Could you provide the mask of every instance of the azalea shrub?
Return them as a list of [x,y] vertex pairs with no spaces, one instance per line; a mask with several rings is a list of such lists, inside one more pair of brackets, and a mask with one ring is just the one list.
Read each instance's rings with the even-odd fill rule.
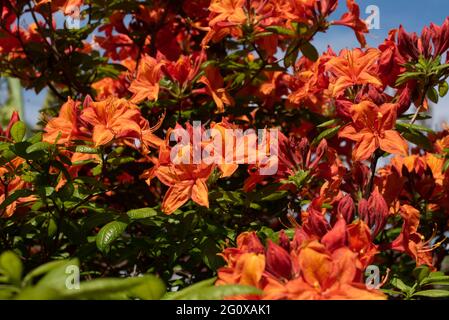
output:
[[[111,0],[0,1],[0,76],[19,79],[23,88],[46,92],[37,127],[27,126],[16,111],[0,132],[0,265],[0,297],[8,299],[161,299],[424,299],[449,297],[449,255],[446,240],[449,210],[449,125],[438,132],[425,125],[437,101],[448,93],[449,59],[449,18],[440,25],[430,24],[417,35],[398,25],[378,47],[368,47],[365,40],[368,29],[354,0],[251,0]],[[312,43],[315,36],[337,26],[351,28],[361,47],[319,53]],[[334,18],[337,5],[347,9],[341,17]]]

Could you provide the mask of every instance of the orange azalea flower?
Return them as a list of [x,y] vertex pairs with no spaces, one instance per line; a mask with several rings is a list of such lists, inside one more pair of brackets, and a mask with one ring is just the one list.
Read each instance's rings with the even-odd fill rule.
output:
[[325,77],[323,72],[324,68],[324,62],[328,60],[328,55],[320,57],[315,63],[304,57],[302,57],[296,64],[296,72],[290,79],[291,92],[288,97],[289,101],[293,104],[298,105],[303,104],[312,106],[315,108],[320,107],[324,104],[323,101],[324,91],[328,86],[328,81]]
[[92,84],[92,88],[96,90],[96,99],[103,100],[110,96],[114,96],[118,97],[125,96],[127,93],[126,84],[124,74],[120,74],[118,78],[114,78],[108,77],[102,79]]
[[84,1],[85,0],[39,0],[41,1],[37,1],[37,9],[47,4],[51,4],[51,11],[54,12],[61,9],[64,13],[64,14],[68,15],[72,14],[75,9],[75,8],[79,8],[83,5]]
[[50,143],[56,143],[66,144],[73,139],[80,139],[81,133],[79,129],[78,116],[80,112],[80,102],[73,100],[69,97],[66,103],[64,103],[60,110],[58,117],[51,119],[47,124],[44,130],[43,141]]
[[377,66],[377,62],[380,55],[379,50],[372,48],[364,51],[360,49],[347,50],[347,49],[342,50],[339,56],[331,58],[326,64],[327,70],[331,72],[332,77],[330,86],[331,92],[334,97],[338,97],[342,95],[346,88],[356,85],[372,84],[380,87],[383,85],[376,74]]
[[[0,183],[0,204],[4,202],[7,197],[13,193],[18,190],[29,189],[30,185],[21,179],[21,177],[16,175],[16,171],[26,160],[16,157],[5,165],[0,168],[0,179],[2,183]],[[19,205],[24,204],[35,201],[36,197],[33,195],[26,197],[22,197],[14,201],[10,204],[4,209],[0,211],[0,218],[7,218],[18,212]]]
[[163,62],[159,62],[155,59],[147,55],[143,56],[139,66],[136,78],[132,81],[128,90],[134,94],[131,98],[131,102],[135,103],[139,103],[145,99],[152,100],[157,100],[160,88],[159,83],[162,77],[161,67],[165,64]]
[[[73,153],[67,150],[61,150],[62,155],[67,156],[65,157],[70,158],[71,162],[71,166],[65,165],[65,166],[69,175],[73,178],[77,177],[79,172],[85,164],[90,163],[100,163],[100,156],[97,154],[93,154],[81,153],[75,152]],[[55,188],[58,192],[67,182],[67,178],[64,174],[60,174],[60,177],[58,183]],[[61,169],[58,167],[51,167],[51,172],[56,174],[61,173]]]
[[[211,140],[203,142],[202,149],[208,153],[203,159],[206,163],[216,163],[218,168],[222,173],[222,177],[230,177],[237,169],[239,164],[248,163],[259,163],[263,159],[268,156],[269,152],[268,147],[266,151],[260,146],[263,144],[257,144],[258,138],[256,132],[245,132],[241,131],[241,134],[236,133],[239,127],[224,120],[222,122],[211,124]],[[222,150],[218,154],[214,154],[214,150]],[[269,137],[267,132],[267,145],[269,145]],[[270,162],[265,165],[275,165],[275,163]],[[210,153],[210,149],[214,149]]]
[[441,157],[439,157],[431,153],[427,153],[424,157],[427,165],[430,169],[432,173],[433,178],[435,179],[435,184],[442,186],[444,182],[445,178],[445,173],[444,175],[443,169],[445,161],[445,159]]
[[[279,235],[279,245],[268,240],[266,250],[254,232],[242,233],[237,239],[237,248],[226,248],[222,255],[227,263],[225,267],[219,269],[216,285],[233,284],[249,284],[262,290],[263,294],[259,296],[244,296],[232,297],[236,299],[254,299],[258,298],[267,299],[383,299],[387,297],[378,290],[369,290],[364,283],[358,281],[360,273],[358,254],[344,245],[331,249],[314,238],[310,238],[302,229],[297,229],[294,239],[290,241],[282,231]],[[338,227],[338,233],[345,235],[345,230]]]
[[265,76],[267,77],[267,81],[261,84],[259,89],[261,93],[265,96],[270,96],[276,89],[278,85],[278,81],[279,79],[283,74],[284,73],[279,71],[275,71],[273,72],[265,72]]
[[[221,255],[227,263],[227,266],[219,269],[216,285],[235,284],[250,285],[262,289],[261,282],[267,262],[264,254],[264,247],[254,232],[244,232],[237,237],[237,248],[227,248]],[[237,296],[232,299],[246,299],[253,297],[251,296]],[[257,298],[255,295],[253,298]]]
[[[211,125],[212,132],[211,139],[213,142],[217,139],[221,140],[222,159],[219,159],[218,169],[222,172],[222,177],[228,177],[232,175],[238,168],[237,159],[237,153],[239,153],[240,149],[236,149],[240,147],[240,145],[235,136],[227,134],[227,129],[235,129],[235,126],[232,125],[225,120],[221,122]],[[228,162],[230,163],[226,163],[226,157],[227,157],[233,160]],[[227,152],[232,152],[233,154],[225,153]],[[217,155],[212,155],[215,157]]]
[[[449,149],[449,135],[437,140],[434,144],[436,151],[436,152],[440,153],[444,153],[444,149]],[[443,129],[447,130],[447,128],[445,129],[443,124]]]
[[345,247],[340,248],[331,253],[321,244],[315,240],[302,247],[297,258],[301,272],[301,276],[293,280],[289,281],[284,285],[270,279],[264,290],[268,294],[263,298],[268,299],[322,300],[320,299],[357,300],[371,300],[386,299],[385,295],[376,290],[370,290],[362,283],[356,281],[357,272],[356,263],[357,259],[355,254]]
[[175,81],[183,88],[187,86],[198,73],[201,65],[206,59],[206,54],[204,50],[194,53],[188,56],[181,55],[176,62],[168,61],[165,66],[166,73],[171,79]]
[[234,268],[222,269],[220,272],[220,280],[216,284],[224,283],[222,284],[230,283],[234,283],[244,285],[249,285],[253,286],[258,287],[264,271],[265,267],[265,257],[263,254],[251,253],[244,253],[238,256],[234,262]]
[[362,220],[358,220],[347,227],[347,234],[348,246],[350,250],[357,254],[358,260],[355,265],[361,270],[366,268],[373,261],[374,257],[378,252],[377,246],[372,243],[371,237],[371,233],[370,229],[366,223],[365,224]]
[[141,124],[140,122],[141,130],[141,141],[144,151],[148,152],[150,147],[157,148],[161,147],[161,146],[164,142],[165,141],[154,134],[152,133],[159,129],[161,125],[165,115],[165,113],[160,119],[157,124],[152,127],[150,127],[148,120],[147,120],[142,117],[141,118]]
[[163,165],[156,168],[154,174],[161,182],[169,187],[162,203],[162,209],[166,214],[170,214],[187,202],[190,199],[202,206],[209,207],[207,180],[212,172],[214,166],[202,164],[197,165],[193,164],[183,164],[175,165],[172,164],[168,165]]
[[224,112],[224,105],[233,106],[234,102],[232,98],[228,93],[224,87],[224,83],[223,79],[220,74],[219,69],[214,67],[209,66],[205,70],[205,76],[203,76],[197,81],[206,85],[207,86],[203,89],[196,90],[197,93],[204,93],[210,95],[213,99],[217,106],[220,113]]
[[396,122],[396,113],[397,105],[388,103],[378,107],[373,103],[369,101],[364,101],[352,106],[351,113],[353,122],[342,129],[339,133],[339,138],[346,138],[355,141],[356,145],[353,151],[353,160],[360,161],[370,158],[373,153],[379,148],[384,151],[394,154],[408,155],[408,146],[406,142],[397,131],[393,130]]
[[433,267],[432,251],[441,245],[442,241],[433,245],[428,244],[436,235],[432,235],[428,241],[424,241],[424,236],[419,233],[418,230],[420,219],[420,212],[415,208],[409,205],[402,205],[400,209],[400,213],[403,220],[403,225],[402,230],[398,237],[391,243],[391,249],[406,253],[413,258],[418,266],[424,264]]
[[303,300],[308,299],[319,300],[323,299],[350,300],[375,300],[384,299],[387,297],[379,291],[375,290],[369,290],[364,284],[355,282],[357,271],[355,264],[356,260],[356,256],[349,249],[344,247],[336,250],[332,253],[329,253],[322,244],[315,240],[305,245],[299,252],[298,259],[302,276],[285,284],[284,289],[280,289],[279,284],[271,281],[265,289],[268,293],[266,299],[288,299]]
[[109,143],[114,139],[123,138],[140,138],[141,134],[141,129],[139,125],[140,117],[140,113],[136,106],[124,99],[120,99],[113,97],[99,102],[91,102],[89,106],[83,110],[81,117],[82,120],[93,126],[93,135],[92,137],[95,147]]
[[346,1],[349,12],[345,13],[339,20],[332,22],[332,24],[337,25],[341,25],[349,27],[353,29],[358,40],[362,47],[365,47],[366,43],[364,33],[368,33],[368,28],[365,22],[360,17],[360,9],[358,5],[352,0],[348,0]]
[[211,19],[209,23],[210,26],[213,26],[219,23],[227,22],[229,24],[243,24],[246,20],[246,16],[243,7],[246,1],[244,0],[213,0],[209,7],[209,11],[217,15]]

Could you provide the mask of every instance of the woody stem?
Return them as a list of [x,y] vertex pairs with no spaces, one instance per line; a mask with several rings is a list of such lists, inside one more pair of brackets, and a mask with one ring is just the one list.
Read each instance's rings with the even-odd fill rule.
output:
[[416,121],[418,115],[421,109],[421,104],[417,109],[412,118],[409,124],[411,125],[412,124]]
[[422,106],[423,108],[424,101],[426,97],[426,92],[427,92],[429,88],[429,84],[426,84],[424,87],[424,91],[419,105],[409,124],[412,125],[416,120],[418,115],[421,110]]
[[380,150],[378,149],[377,149],[373,156],[370,167],[371,171],[370,179],[366,189],[365,192],[365,196],[366,200],[370,195],[372,191],[374,185],[374,181],[376,170],[378,159],[380,158],[381,154]]

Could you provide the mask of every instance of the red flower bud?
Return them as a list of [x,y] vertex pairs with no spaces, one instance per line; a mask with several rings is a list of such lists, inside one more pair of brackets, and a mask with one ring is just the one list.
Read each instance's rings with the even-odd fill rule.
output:
[[337,211],[338,215],[344,218],[347,223],[349,223],[352,221],[354,214],[355,206],[354,208],[354,203],[351,196],[347,195],[341,199],[338,204]]
[[345,219],[341,218],[337,220],[337,221],[331,230],[325,235],[323,237],[321,241],[324,245],[325,244],[327,249],[332,252],[337,249],[342,247],[345,246],[346,242],[346,223]]
[[367,224],[369,225],[369,218],[368,201],[365,199],[361,199],[358,204],[358,214],[359,218]]
[[291,273],[292,264],[289,253],[284,249],[270,240],[268,240],[268,244],[266,252],[266,271],[270,273],[276,277],[278,277],[286,279],[290,279]]
[[398,31],[398,40],[397,38],[399,52],[403,55],[404,55],[413,60],[418,60],[419,56],[420,56],[419,51],[417,47],[417,37],[416,33],[408,34],[410,33],[405,32],[404,28],[401,25]]
[[359,218],[362,220],[370,227],[373,238],[383,229],[387,220],[389,213],[388,206],[383,196],[379,192],[377,188],[376,188],[371,195],[368,200],[364,199],[359,200],[358,209]]
[[279,245],[283,248],[288,252],[290,251],[290,241],[286,234],[285,234],[284,230],[281,230],[279,234]]
[[305,231],[309,234],[317,235],[317,236],[321,237],[325,235],[330,229],[330,227],[329,222],[325,219],[324,215],[320,212],[312,208],[311,207],[308,211],[308,215],[307,222],[304,226]]

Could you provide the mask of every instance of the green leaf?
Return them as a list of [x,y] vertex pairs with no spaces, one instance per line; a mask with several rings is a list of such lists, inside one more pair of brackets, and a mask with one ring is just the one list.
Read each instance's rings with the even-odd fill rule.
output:
[[329,139],[336,135],[341,127],[339,124],[338,126],[331,128],[327,129],[322,132],[313,140],[312,144],[318,144],[321,140],[325,139]]
[[449,64],[444,64],[440,65],[434,68],[435,71],[441,71],[445,69],[449,68]]
[[141,208],[139,209],[134,209],[127,212],[128,217],[133,220],[136,220],[143,219],[155,216],[158,214],[156,210],[152,208]]
[[287,196],[288,194],[288,192],[284,190],[279,190],[281,191],[277,191],[270,194],[261,198],[260,201],[274,201],[279,200]]
[[162,280],[155,276],[151,275],[144,276],[141,284],[131,289],[130,296],[145,300],[155,300],[159,299],[163,297],[166,291],[166,287]]
[[287,68],[291,67],[296,62],[299,51],[298,41],[292,41],[286,51],[286,53],[284,59],[284,66]]
[[127,223],[120,221],[112,221],[104,226],[99,232],[96,237],[96,244],[98,249],[103,252],[108,252],[111,244],[115,240],[122,235],[128,225]]
[[203,288],[191,292],[187,295],[183,296],[182,300],[220,300],[229,297],[241,295],[258,295],[262,293],[259,289],[251,286],[241,285],[221,285],[219,286],[214,286]]
[[427,96],[432,102],[436,104],[436,102],[437,104],[439,99],[437,90],[433,87],[431,87],[427,92]]
[[217,278],[211,278],[200,282],[190,286],[184,289],[174,293],[167,293],[163,299],[174,300],[219,300],[228,297],[238,295],[242,295],[253,294],[255,295],[263,293],[258,289],[251,286],[235,285],[231,285],[213,286]]
[[416,280],[420,283],[430,274],[430,270],[428,266],[424,265],[417,267],[413,270],[413,274]]
[[12,300],[16,294],[20,292],[20,290],[17,286],[13,285],[0,285],[0,300]]
[[30,153],[38,151],[45,151],[50,149],[52,145],[47,142],[41,142],[43,141],[30,145],[26,150],[27,153]]
[[260,32],[254,35],[254,39],[258,39],[263,37],[270,36],[274,34],[273,32]]
[[189,286],[188,287],[176,292],[171,292],[166,294],[163,298],[163,299],[174,300],[183,300],[184,296],[188,296],[190,294],[200,290],[214,285],[216,278],[211,278],[199,282]]
[[428,137],[422,134],[419,130],[421,130],[429,132],[430,129],[420,126],[416,125],[411,125],[403,123],[396,123],[396,129],[400,132],[401,132],[403,137],[407,140],[426,150],[431,150],[432,148],[432,144]]
[[[207,267],[212,270],[216,270],[223,265],[223,259],[218,254],[221,250],[217,243],[213,238],[208,237],[201,243],[200,247],[201,253],[202,251],[203,260]],[[214,234],[215,232],[216,226],[209,225]]]
[[428,151],[432,149],[432,145],[429,139],[426,137],[424,135],[415,133],[415,134],[409,132],[405,132],[403,135],[404,138],[410,142],[414,143],[416,145]]
[[318,125],[317,124],[317,128],[322,128],[327,127],[333,125],[339,121],[336,119],[331,119],[331,120],[324,122]]
[[26,131],[26,126],[24,122],[20,121],[17,121],[12,127],[10,132],[11,134],[12,139],[16,142],[21,142],[23,139],[25,135]]
[[317,61],[319,56],[319,54],[317,50],[310,42],[306,42],[305,44],[301,45],[300,49],[304,56],[310,60],[313,61]]
[[429,283],[425,285],[422,286],[425,286],[429,285],[434,286],[449,286],[449,281],[434,281],[436,282]]
[[436,289],[432,289],[430,290],[426,290],[417,292],[412,295],[414,296],[427,297],[436,298],[440,298],[449,297],[449,291]]
[[411,287],[407,286],[402,280],[398,278],[395,278],[390,281],[391,285],[404,292],[409,292],[411,289]]
[[[121,299],[135,298],[144,299],[159,299],[165,294],[165,286],[160,279],[152,275],[146,275],[141,277],[127,278],[108,278],[91,280],[86,282],[81,282],[79,287],[69,288],[67,284],[72,280],[69,276],[73,271],[67,267],[79,267],[79,261],[76,259],[68,260],[54,261],[43,265],[35,269],[26,276],[22,284],[27,287],[19,294],[18,299]],[[32,287],[31,279],[43,275],[45,275]]]
[[22,263],[20,259],[14,252],[10,251],[4,251],[0,256],[0,273],[7,277],[10,283],[15,284],[20,284],[21,279],[22,275],[23,267]]
[[433,130],[427,127],[415,124],[404,123],[402,122],[397,122],[396,125],[399,131],[406,129],[407,130],[413,130],[422,131],[430,133],[435,133]]
[[66,261],[60,260],[56,260],[58,261],[52,261],[39,266],[38,267],[34,269],[25,276],[23,280],[23,283],[25,286],[30,285],[33,279],[49,272],[54,269],[58,268],[66,264]]
[[448,93],[449,89],[449,84],[447,82],[443,82],[439,84],[438,88],[438,92],[440,97],[443,97]]
[[295,32],[292,30],[279,26],[268,26],[264,28],[267,30],[273,32],[277,34],[291,36],[295,36]]
[[[429,115],[424,113],[418,113],[418,115],[416,116],[416,120],[423,120],[429,119],[433,118]],[[398,119],[405,120],[411,120],[415,115],[416,114],[413,113],[409,114],[404,114],[398,117]]]
[[409,81],[409,80],[418,79],[425,75],[423,72],[419,71],[420,72],[406,72],[400,75],[396,81],[395,86],[399,86]]
[[432,276],[425,278],[421,283],[421,285],[434,284],[438,283],[439,282],[445,282],[449,281],[449,276],[435,276],[433,277]]
[[443,169],[443,171],[442,169],[443,173],[447,171],[449,167],[449,159],[447,160],[446,160],[444,164]]
[[[64,260],[59,264],[55,264],[45,267],[41,271],[46,271],[44,276],[37,282],[36,287],[42,289],[46,288],[54,293],[62,294],[67,288],[68,273],[67,272],[69,267],[79,267],[79,259],[71,259],[69,260]],[[40,296],[36,298],[41,299]]]
[[42,132],[39,132],[33,135],[29,138],[28,137],[27,142],[32,143],[30,144],[34,144],[38,142],[42,141],[42,134],[43,136]]
[[299,23],[297,22],[292,22],[292,24],[295,29],[299,35],[306,35],[309,30],[309,25],[303,22]]
[[125,293],[125,296],[136,297],[147,300],[158,299],[164,295],[165,291],[165,286],[159,278],[151,275],[147,275],[142,277],[121,278],[113,278],[97,279],[80,283],[79,290],[67,290],[64,294],[65,297],[71,299],[97,299],[108,298],[108,296],[121,292]]
[[391,296],[395,296],[400,295],[404,296],[405,294],[402,292],[392,290],[388,289],[381,289],[381,291]]
[[77,147],[76,145],[75,152],[81,153],[94,154],[96,154],[100,152],[97,150],[99,149],[84,145],[83,145],[78,145]]

